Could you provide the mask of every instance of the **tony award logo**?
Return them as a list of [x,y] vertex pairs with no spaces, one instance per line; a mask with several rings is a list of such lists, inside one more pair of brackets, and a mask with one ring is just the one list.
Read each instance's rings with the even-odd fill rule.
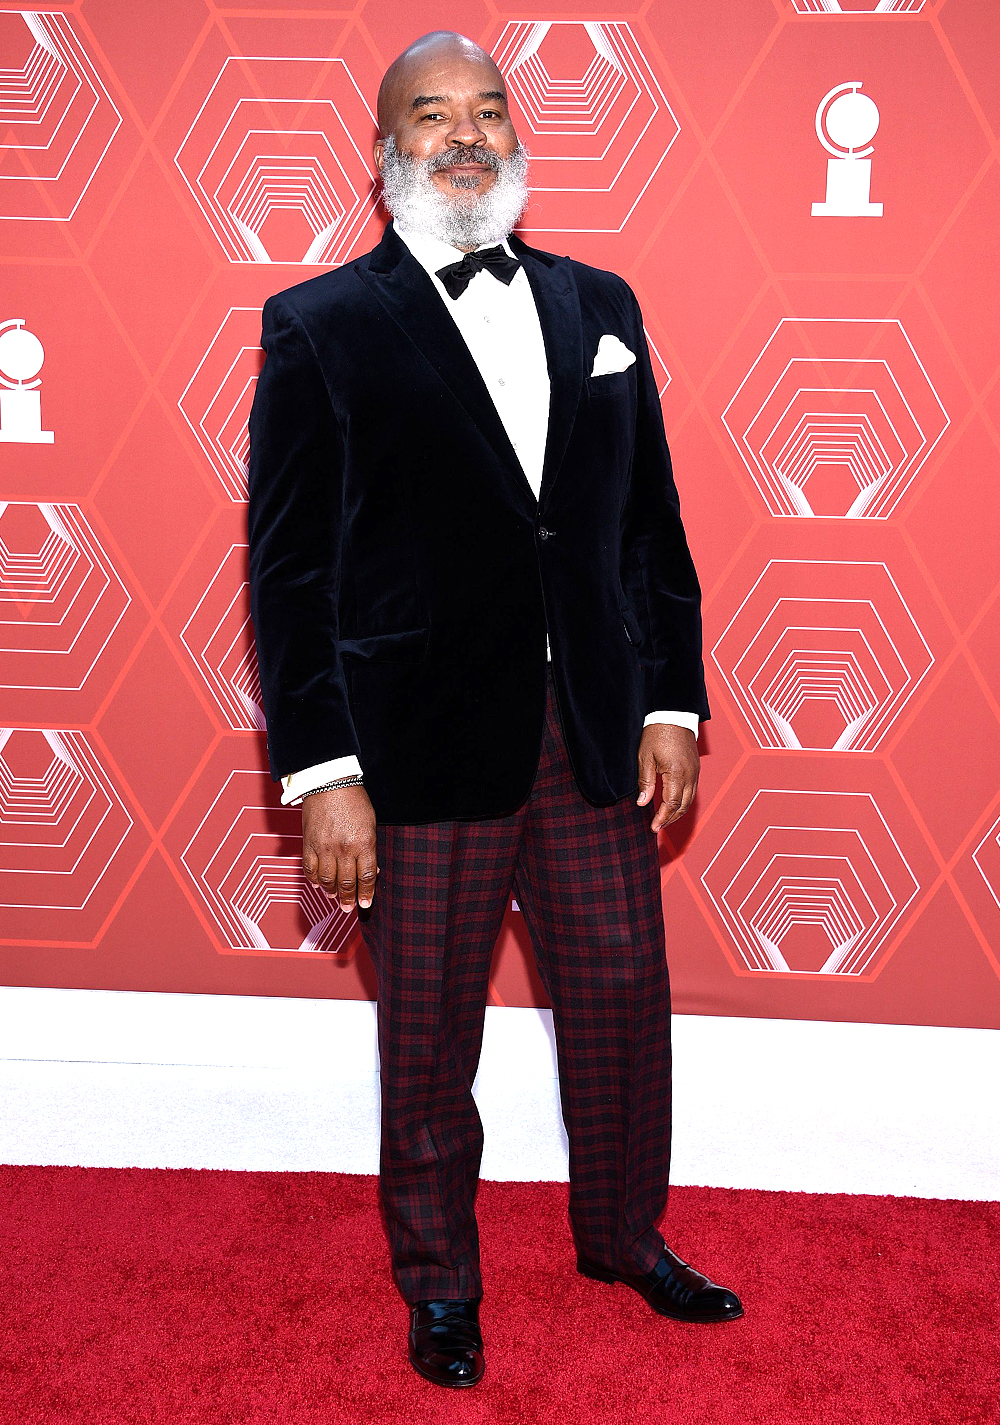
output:
[[26,330],[22,319],[13,319],[0,324],[0,443],[53,443],[53,432],[41,430],[40,381],[36,378],[44,360],[44,350],[38,338]]
[[825,95],[816,112],[816,131],[822,146],[833,156],[828,160],[826,201],[812,203],[812,216],[883,216],[883,204],[870,202],[872,140],[879,126],[879,111],[872,99],[860,93],[861,81],[837,85]]

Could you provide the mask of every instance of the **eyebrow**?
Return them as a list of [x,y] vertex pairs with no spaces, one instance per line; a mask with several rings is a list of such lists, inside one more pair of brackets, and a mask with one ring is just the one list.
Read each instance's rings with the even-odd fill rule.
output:
[[[433,103],[445,103],[449,101],[450,96],[444,95],[418,95],[412,101],[410,107],[411,112],[417,109]],[[506,96],[503,91],[494,90],[490,91],[480,91],[477,97],[481,100],[489,99],[506,103]]]

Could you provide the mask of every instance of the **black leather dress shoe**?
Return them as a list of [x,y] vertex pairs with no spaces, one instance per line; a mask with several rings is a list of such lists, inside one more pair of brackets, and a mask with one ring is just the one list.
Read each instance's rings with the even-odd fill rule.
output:
[[625,1283],[642,1294],[655,1312],[681,1321],[707,1323],[735,1320],[744,1314],[742,1303],[736,1293],[718,1285],[690,1266],[665,1247],[660,1261],[647,1273],[613,1271],[578,1256],[577,1267],[581,1274],[594,1280]]
[[482,1377],[485,1369],[482,1339],[478,1322],[479,1298],[454,1300],[430,1300],[419,1303],[411,1309],[411,1327],[409,1335],[409,1359],[414,1368],[427,1379],[439,1385],[455,1388],[475,1386]]

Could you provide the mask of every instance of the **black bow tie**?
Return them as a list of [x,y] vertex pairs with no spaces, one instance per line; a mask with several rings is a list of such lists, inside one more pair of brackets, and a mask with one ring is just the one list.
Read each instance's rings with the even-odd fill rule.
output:
[[518,259],[508,254],[502,246],[498,245],[473,252],[467,252],[461,260],[438,269],[436,273],[451,298],[456,299],[462,294],[474,275],[481,270],[488,270],[498,279],[509,285],[521,264]]

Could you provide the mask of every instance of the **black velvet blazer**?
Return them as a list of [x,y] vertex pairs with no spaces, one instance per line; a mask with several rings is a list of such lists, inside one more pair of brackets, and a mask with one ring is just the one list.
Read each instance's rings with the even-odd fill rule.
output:
[[[389,823],[506,816],[530,791],[540,751],[546,680],[546,629],[570,759],[582,794],[602,806],[637,791],[636,757],[644,715],[655,709],[688,710],[709,719],[701,649],[700,589],[683,530],[658,398],[636,297],[620,277],[512,239],[536,301],[551,380],[551,404],[540,497],[537,503],[478,369],[433,283],[390,224],[372,252],[270,298],[263,307],[264,364],[251,411],[248,516],[250,589],[272,778],[351,753],[359,756],[376,816]],[[603,333],[616,334],[638,357],[623,373],[589,376]]]

